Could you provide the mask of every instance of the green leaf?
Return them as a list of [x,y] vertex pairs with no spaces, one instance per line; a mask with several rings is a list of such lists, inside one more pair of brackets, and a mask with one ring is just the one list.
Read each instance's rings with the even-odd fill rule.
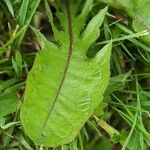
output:
[[87,26],[81,35],[82,39],[83,46],[84,45],[85,45],[85,49],[87,53],[87,50],[94,41],[98,38],[99,34],[99,26],[103,23],[104,17],[107,11],[107,7],[102,10],[94,17],[93,18],[88,24]]
[[[18,23],[21,31],[23,27],[24,29],[24,26],[28,26],[30,23],[35,13],[38,6],[39,6],[40,0],[22,0],[20,8],[18,14]],[[19,37],[15,42],[14,44],[16,48],[17,50],[19,46],[20,46],[26,32],[27,28],[25,28],[25,29]]]
[[118,9],[122,9],[125,10],[128,14],[133,15],[133,6],[134,8],[133,1],[135,0],[115,0],[117,1],[111,0],[98,0],[112,6]]
[[[6,118],[0,118],[0,126],[3,126],[5,124],[6,120]],[[0,128],[0,135],[3,131],[2,128]]]
[[29,4],[29,0],[23,0],[19,11],[19,21],[18,19],[19,24],[21,27],[25,25],[26,18],[28,6]]
[[137,0],[139,1],[135,1],[134,5],[135,5],[134,11],[135,13],[135,17],[133,21],[133,27],[135,31],[140,32],[138,31],[148,30],[149,32],[149,34],[146,36],[142,37],[143,40],[149,43],[150,43],[150,17],[149,11],[150,7],[150,1],[148,0]]
[[5,130],[6,129],[7,129],[12,126],[15,125],[21,124],[20,123],[20,121],[16,121],[18,122],[11,122],[7,124],[3,125],[0,126],[1,128]]
[[13,92],[9,93],[0,95],[0,118],[7,115],[8,114],[12,113],[18,110],[20,106],[20,103],[15,93],[16,92]]
[[6,4],[12,16],[14,17],[14,11],[10,0],[4,0],[4,1]]
[[4,92],[2,91],[4,91],[9,88],[17,82],[18,81],[14,78],[6,81],[0,81],[0,94]]
[[13,69],[14,67],[16,74],[18,78],[20,78],[22,73],[22,58],[20,52],[18,51],[17,53],[16,51],[15,58],[16,59],[12,58]]
[[19,15],[18,22],[21,28],[22,27],[26,25],[30,25],[29,24],[38,6],[40,2],[40,0],[36,0],[32,1],[28,0],[23,0],[21,4],[21,6],[19,10]]
[[[41,45],[42,49],[37,55],[33,67],[28,76],[25,94],[25,98],[23,106],[21,110],[21,121],[26,132],[34,142],[41,145],[54,147],[60,145],[70,142],[76,137],[82,127],[88,119],[93,113],[95,108],[103,101],[103,95],[109,81],[110,73],[109,69],[110,67],[110,57],[112,44],[110,42],[99,51],[94,58],[90,59],[86,57],[86,53],[89,47],[95,42],[99,35],[99,28],[102,23],[107,10],[106,8],[102,9],[89,23],[83,32],[79,23],[81,18],[71,11],[74,5],[73,2],[68,0],[66,4],[62,3],[61,12],[56,13],[58,17],[62,19],[61,25],[63,30],[58,32],[60,33],[59,42],[59,46],[49,41],[36,29],[32,28],[36,35],[38,40]],[[89,39],[93,34],[92,41],[85,41],[85,37]],[[50,11],[46,2],[47,12],[51,12]],[[52,17],[49,18],[52,22]]]
[[117,143],[119,140],[120,142],[120,133],[114,128],[108,124],[106,124],[108,123],[101,119],[100,121],[96,116],[95,118],[97,121],[99,126],[105,130],[109,135],[111,139],[112,142]]
[[[98,0],[112,6],[113,7],[117,8],[122,10],[122,9],[133,18],[133,27],[135,31],[140,32],[144,30],[146,30],[150,31],[150,13],[149,15],[150,1],[148,0],[115,0],[117,1],[111,0]],[[148,43],[150,43],[149,40],[150,42],[150,34],[147,35],[143,37],[141,38]]]

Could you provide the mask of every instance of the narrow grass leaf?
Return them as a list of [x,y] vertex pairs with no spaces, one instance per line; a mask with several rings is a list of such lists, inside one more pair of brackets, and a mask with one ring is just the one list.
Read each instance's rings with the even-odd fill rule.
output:
[[4,1],[6,4],[12,16],[14,17],[14,12],[12,4],[10,0],[4,0]]

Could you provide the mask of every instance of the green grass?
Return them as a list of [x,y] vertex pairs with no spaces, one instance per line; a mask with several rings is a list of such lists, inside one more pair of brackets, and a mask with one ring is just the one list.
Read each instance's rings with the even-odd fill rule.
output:
[[[111,77],[110,82],[104,96],[104,101],[101,107],[97,109],[82,129],[76,139],[68,144],[52,149],[71,150],[97,150],[101,149],[108,150],[116,149],[143,150],[147,150],[150,146],[150,66],[150,43],[145,42],[141,38],[148,34],[148,30],[139,32],[135,32],[131,24],[131,17],[126,14],[125,16],[128,21],[128,25],[119,20],[113,18],[114,14],[119,13],[116,9],[109,7],[109,12],[106,17],[101,31],[101,35],[96,45],[88,51],[88,55],[92,57],[100,48],[111,40],[113,42],[113,46],[111,60]],[[5,0],[0,2],[0,106],[0,149],[5,150],[44,150],[52,148],[46,148],[41,145],[37,145],[32,142],[23,130],[20,118],[20,108],[24,99],[24,95],[26,79],[29,71],[32,67],[36,53],[38,52],[40,48],[36,41],[34,34],[29,25],[40,29],[47,38],[53,40],[53,34],[48,19],[43,1],[37,0]],[[101,8],[102,3],[96,2],[90,17]]]

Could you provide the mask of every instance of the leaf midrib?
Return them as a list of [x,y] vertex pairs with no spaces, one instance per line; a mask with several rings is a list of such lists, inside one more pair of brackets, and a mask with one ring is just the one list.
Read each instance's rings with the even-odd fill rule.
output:
[[51,113],[54,107],[60,93],[62,87],[65,80],[66,75],[68,70],[69,65],[72,54],[73,42],[73,35],[72,26],[72,22],[71,13],[70,4],[69,0],[66,0],[66,8],[67,12],[68,28],[69,41],[68,54],[67,59],[63,73],[63,76],[60,82],[58,89],[56,93],[56,96],[55,96],[53,104],[49,112],[45,122],[44,123],[43,128],[42,126],[42,130],[44,129],[46,125],[48,120],[49,120]]

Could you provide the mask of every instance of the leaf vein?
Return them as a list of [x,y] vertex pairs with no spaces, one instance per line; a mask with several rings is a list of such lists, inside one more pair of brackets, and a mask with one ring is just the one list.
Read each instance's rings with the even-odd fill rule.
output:
[[52,107],[51,107],[45,122],[44,123],[43,128],[42,126],[42,131],[40,132],[43,132],[44,128],[45,128],[49,118],[50,118],[51,113],[54,107],[60,93],[62,87],[64,83],[64,82],[68,69],[72,54],[73,42],[73,34],[72,29],[72,25],[71,21],[72,23],[71,12],[69,0],[66,0],[66,8],[67,12],[68,26],[69,41],[68,54],[68,55],[66,63],[64,70],[62,79],[59,85],[58,89],[56,93],[56,95],[54,99],[54,101]]

